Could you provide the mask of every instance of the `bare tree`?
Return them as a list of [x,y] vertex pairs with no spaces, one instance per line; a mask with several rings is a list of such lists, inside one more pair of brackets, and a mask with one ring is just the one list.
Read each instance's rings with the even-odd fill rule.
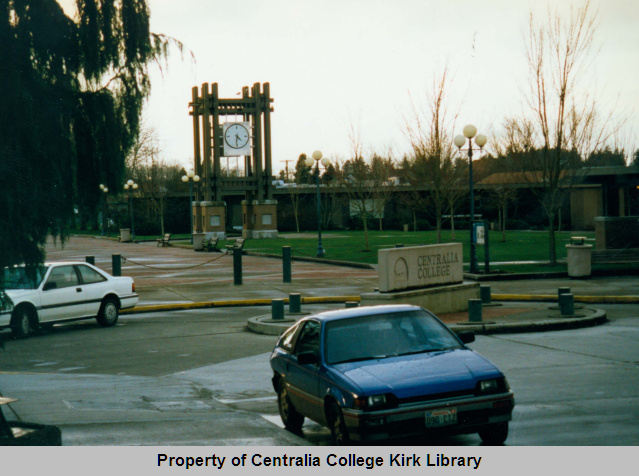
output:
[[332,161],[326,168],[320,179],[321,184],[325,187],[325,193],[322,194],[321,199],[321,213],[322,229],[326,230],[330,228],[337,213],[341,206],[341,202],[338,198],[337,194],[329,189],[340,185],[338,180],[340,172],[339,167],[340,164],[336,161]]
[[593,58],[594,41],[598,26],[597,12],[587,0],[581,7],[570,7],[569,17],[565,18],[555,11],[549,9],[545,18],[539,22],[531,12],[525,41],[527,62],[529,69],[529,90],[526,96],[529,111],[520,118],[511,118],[508,122],[512,142],[522,147],[526,152],[523,163],[526,168],[523,175],[538,193],[541,204],[547,216],[549,225],[549,255],[551,263],[556,263],[555,239],[556,219],[561,206],[570,188],[579,176],[579,169],[592,153],[600,148],[612,134],[610,114],[604,117],[599,114],[597,101],[591,93],[578,83],[590,74]]
[[148,127],[143,122],[140,126],[140,132],[125,160],[125,165],[127,173],[135,175],[139,167],[147,163],[149,156],[159,151],[157,132],[152,127]]
[[530,169],[529,158],[534,154],[532,137],[533,125],[529,122],[519,123],[511,119],[506,119],[501,134],[495,134],[491,143],[492,148],[496,156],[496,165],[492,171],[496,176],[494,180],[496,185],[489,197],[489,201],[497,208],[499,228],[502,234],[502,242],[506,242],[508,211],[509,204],[515,202],[518,194],[517,185],[525,181],[532,182],[532,177],[529,181],[524,178],[532,174],[523,174],[525,170]]
[[455,231],[455,216],[457,208],[463,199],[467,196],[468,166],[467,162],[458,158],[453,164],[453,167],[450,172],[450,176],[448,181],[449,185],[444,192],[446,197],[447,207],[450,218],[451,239],[456,240]]
[[371,159],[370,170],[370,177],[373,187],[371,192],[372,200],[371,202],[372,210],[378,219],[379,225],[379,230],[383,232],[383,220],[386,207],[393,197],[395,189],[395,166],[390,150],[385,156],[374,154]]
[[132,179],[139,184],[138,192],[144,203],[144,216],[147,221],[159,220],[161,233],[163,236],[165,232],[164,222],[166,213],[166,205],[167,193],[176,191],[182,185],[181,178],[183,171],[181,166],[167,161],[161,157],[157,136],[154,130],[144,128],[131,152],[127,157],[127,172]]
[[453,134],[455,121],[457,114],[450,116],[447,104],[447,94],[450,84],[448,70],[445,68],[441,76],[434,78],[431,90],[426,93],[426,107],[422,110],[412,103],[413,108],[410,120],[406,120],[405,129],[412,148],[412,153],[409,159],[409,168],[406,177],[411,185],[415,187],[427,186],[430,190],[425,196],[418,192],[414,193],[416,203],[425,208],[431,205],[434,210],[437,234],[437,242],[441,242],[441,234],[443,213],[449,201],[452,189],[458,187],[458,175],[454,160],[456,152],[453,142]]
[[360,140],[359,133],[352,124],[349,134],[352,150],[350,159],[341,164],[337,178],[339,184],[346,192],[350,216],[357,216],[361,221],[364,232],[364,251],[370,251],[368,223],[370,218],[374,216],[375,183],[372,179],[370,167],[363,155],[363,148]]
[[296,163],[295,171],[293,175],[293,181],[287,183],[287,189],[291,202],[296,225],[296,229],[298,233],[300,232],[299,219],[299,207],[302,196],[301,191],[301,184],[307,184],[310,176],[310,168],[305,165],[306,154],[301,154]]

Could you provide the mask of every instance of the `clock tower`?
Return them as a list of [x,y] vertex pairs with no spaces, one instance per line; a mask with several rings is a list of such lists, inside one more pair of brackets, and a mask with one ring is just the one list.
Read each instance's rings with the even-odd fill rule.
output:
[[[225,197],[243,193],[242,210],[242,237],[256,239],[277,237],[277,203],[273,198],[271,146],[271,125],[270,114],[272,110],[269,83],[256,83],[250,88],[245,85],[239,98],[219,98],[217,83],[204,84],[199,88],[194,86],[190,104],[194,135],[194,171],[203,178],[198,187],[193,207],[194,227],[193,233],[200,234],[207,238],[213,236],[226,237],[227,211]],[[235,158],[238,171],[237,177],[222,173],[222,158],[228,162],[229,158]]]

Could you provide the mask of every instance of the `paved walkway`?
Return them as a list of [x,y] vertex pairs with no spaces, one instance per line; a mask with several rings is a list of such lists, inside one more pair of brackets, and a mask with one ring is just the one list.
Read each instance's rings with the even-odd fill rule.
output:
[[[133,276],[140,299],[135,312],[166,310],[178,308],[229,305],[247,306],[258,305],[269,305],[271,299],[286,298],[292,293],[300,293],[304,303],[326,303],[327,307],[343,307],[345,301],[358,299],[362,293],[373,291],[379,285],[376,269],[358,268],[306,261],[292,261],[292,283],[283,283],[282,260],[275,258],[247,255],[243,255],[243,277],[241,286],[234,284],[232,255],[213,252],[199,252],[180,247],[158,247],[155,242],[133,243],[119,243],[113,240],[89,237],[73,237],[62,247],[51,242],[47,246],[47,260],[85,260],[87,256],[93,256],[98,266],[112,273],[112,255],[119,254],[123,258],[122,275]],[[605,315],[597,311],[596,304],[603,302],[639,302],[639,278],[626,276],[573,280],[566,278],[531,280],[507,279],[489,282],[496,305],[483,307],[482,324],[470,326],[466,312],[438,316],[452,327],[482,332],[518,332],[527,330],[558,329],[568,326],[593,325],[605,321]],[[563,318],[554,304],[559,287],[569,287],[578,303],[575,317]],[[270,321],[270,308],[266,307],[263,321]],[[275,323],[278,327],[290,325],[291,320],[284,323]]]

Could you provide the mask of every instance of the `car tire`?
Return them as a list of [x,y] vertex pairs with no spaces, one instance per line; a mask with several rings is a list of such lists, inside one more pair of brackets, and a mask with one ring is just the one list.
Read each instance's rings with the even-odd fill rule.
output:
[[34,310],[25,305],[17,307],[14,311],[11,320],[10,326],[13,334],[16,339],[23,339],[29,337],[37,327],[37,316]]
[[508,436],[509,427],[508,422],[504,422],[491,425],[480,431],[479,430],[479,435],[483,443],[487,445],[499,445],[503,444],[506,440]]
[[338,446],[346,446],[350,444],[350,438],[347,431],[342,410],[334,401],[329,407],[328,420],[333,445]]
[[278,407],[281,419],[286,429],[294,433],[300,432],[305,418],[302,414],[298,413],[290,401],[285,383],[280,378],[278,385]]
[[113,298],[105,298],[102,303],[98,315],[96,319],[99,325],[103,327],[110,327],[115,326],[118,320],[119,314],[119,304],[117,300]]

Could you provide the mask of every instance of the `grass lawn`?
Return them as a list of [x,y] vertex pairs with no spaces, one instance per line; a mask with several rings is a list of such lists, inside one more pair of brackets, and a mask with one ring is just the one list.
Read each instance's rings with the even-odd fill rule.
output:
[[[341,231],[339,232],[325,232],[321,235],[326,258],[329,259],[377,264],[377,253],[379,249],[391,248],[398,244],[413,246],[436,244],[436,231],[423,232],[379,231],[369,232],[370,251],[365,251],[363,231]],[[501,232],[490,232],[490,262],[509,261],[548,261],[549,257],[548,233],[544,231],[507,231],[506,242],[501,242]],[[317,233],[280,233],[279,239],[259,240],[249,240],[245,245],[246,250],[280,254],[282,246],[291,246],[294,255],[315,257],[317,250]],[[455,239],[451,239],[451,231],[442,231],[442,243],[455,242],[462,243],[465,263],[469,261],[469,233],[465,230],[456,232]],[[574,232],[557,232],[556,237],[557,258],[561,260],[566,258],[566,246]],[[477,256],[481,267],[484,262],[484,246],[477,246]],[[578,234],[594,239],[594,232],[584,233]],[[552,268],[561,272],[562,264]],[[536,266],[547,269],[549,265],[536,265]],[[510,268],[521,265],[509,265]]]
[[[548,231],[527,231],[508,231],[505,242],[501,241],[501,232],[491,231],[489,236],[491,273],[500,271],[510,273],[566,272],[566,246],[574,235],[584,236],[594,240],[594,232],[576,232],[572,231],[556,233],[556,247],[557,257],[561,262],[555,265],[549,265],[548,240]],[[399,244],[406,246],[415,246],[436,244],[436,231],[412,232],[390,231],[369,231],[370,252],[364,250],[364,235],[362,231],[329,231],[321,233],[326,259],[373,264],[377,264],[377,253],[379,249],[392,248]],[[294,256],[317,257],[317,232],[291,233],[280,232],[278,239],[248,240],[245,245],[245,250],[282,256],[282,246],[291,246]],[[462,243],[464,263],[469,262],[469,235],[467,230],[456,231],[454,241],[449,230],[442,230],[442,243],[457,242]],[[593,266],[593,271],[600,269],[626,271],[636,268],[634,264],[602,264]],[[484,270],[484,247],[477,245],[477,255],[480,271]],[[173,234],[172,241],[188,244],[191,236],[187,234]],[[158,236],[136,236],[136,241],[154,241]],[[96,232],[85,232],[73,231],[72,234],[96,236]],[[220,241],[218,245],[221,249],[235,238]],[[118,233],[107,233],[110,238],[118,238]],[[508,264],[496,264],[500,262],[508,262]],[[594,241],[589,242],[594,245]]]

